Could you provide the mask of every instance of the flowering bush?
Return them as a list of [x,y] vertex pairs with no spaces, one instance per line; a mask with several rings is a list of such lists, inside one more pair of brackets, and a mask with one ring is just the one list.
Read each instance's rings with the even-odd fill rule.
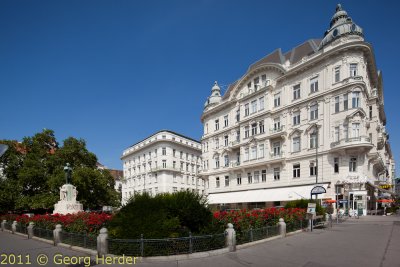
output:
[[303,220],[305,216],[306,210],[298,208],[291,208],[287,209],[281,208],[278,209],[274,208],[265,208],[267,209],[251,210],[242,209],[244,210],[225,211],[219,212],[221,211],[214,212],[213,217],[215,222],[223,228],[229,223],[233,224],[235,229],[240,230],[245,230],[251,228],[258,228],[272,225],[276,225],[279,220],[279,218],[283,218],[286,223],[290,223],[296,221]]
[[40,228],[51,229],[55,229],[56,224],[62,224],[63,230],[71,232],[84,232],[92,234],[98,234],[99,230],[104,226],[111,220],[112,217],[113,216],[105,213],[93,213],[79,212],[81,213],[63,215],[57,214],[52,215],[48,214],[42,215],[35,215],[32,217],[25,215],[5,215],[0,217],[10,222],[15,220],[23,225],[27,225],[31,222],[34,222],[36,227]]

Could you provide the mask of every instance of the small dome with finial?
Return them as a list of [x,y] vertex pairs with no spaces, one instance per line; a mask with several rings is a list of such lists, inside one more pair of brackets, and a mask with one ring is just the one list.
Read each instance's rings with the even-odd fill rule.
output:
[[209,106],[210,105],[214,105],[220,103],[222,98],[221,95],[221,90],[219,86],[217,81],[215,81],[214,85],[211,90],[211,95],[210,95],[205,103],[205,108]]
[[328,44],[337,39],[344,36],[351,35],[355,35],[363,37],[363,32],[362,28],[355,24],[352,20],[348,15],[346,11],[342,7],[339,3],[336,8],[335,13],[332,17],[330,24],[330,28],[326,31],[323,39],[320,44],[319,49],[321,49]]

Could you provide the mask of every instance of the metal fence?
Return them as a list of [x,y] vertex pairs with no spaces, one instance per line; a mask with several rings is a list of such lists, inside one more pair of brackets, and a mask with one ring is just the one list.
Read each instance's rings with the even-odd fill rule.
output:
[[304,229],[308,227],[308,220],[304,219],[302,220],[298,220],[286,223],[286,231],[289,232],[293,232],[295,231]]
[[41,228],[35,227],[33,227],[33,235],[37,237],[46,239],[50,240],[54,240],[53,237],[53,230]]
[[5,225],[5,229],[11,231],[12,229],[12,223],[10,222],[6,222]]
[[116,255],[143,256],[160,256],[184,254],[213,250],[225,247],[225,234],[214,234],[216,235],[193,236],[177,238],[155,239],[108,239],[108,245],[109,253]]
[[27,226],[20,223],[19,222],[16,226],[16,232],[23,233],[23,234],[27,234]]
[[90,249],[96,250],[97,248],[97,236],[88,235],[87,233],[75,233],[71,232],[61,231],[60,234],[60,238],[62,243],[68,244],[73,246],[77,246]]
[[279,235],[279,226],[277,225],[275,226],[268,226],[264,227],[245,230],[236,233],[237,244],[242,244],[251,242],[271,237]]

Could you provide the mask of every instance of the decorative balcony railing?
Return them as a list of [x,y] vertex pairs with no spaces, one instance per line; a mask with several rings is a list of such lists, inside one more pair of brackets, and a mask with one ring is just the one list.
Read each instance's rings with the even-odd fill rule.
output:
[[281,126],[276,128],[274,128],[270,129],[270,134],[274,134],[283,132],[284,128],[284,125]]
[[340,139],[342,140],[336,141],[331,143],[331,148],[350,145],[355,144],[371,144],[371,140],[369,137],[363,136],[358,136],[360,137],[355,137]]

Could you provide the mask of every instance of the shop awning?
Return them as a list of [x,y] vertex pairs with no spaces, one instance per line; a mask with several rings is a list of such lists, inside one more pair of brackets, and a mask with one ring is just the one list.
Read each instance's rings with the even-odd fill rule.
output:
[[329,200],[325,200],[326,203],[336,203],[336,200],[328,199]]
[[[305,186],[296,186],[275,188],[265,189],[259,189],[238,191],[232,192],[212,193],[208,195],[208,203],[211,204],[243,203],[258,202],[288,201],[302,199],[309,199],[311,190],[316,185],[309,185]],[[317,197],[323,199],[325,194],[320,194]],[[320,186],[322,186],[326,189],[328,184],[324,184]]]
[[381,199],[377,200],[377,202],[386,203],[390,203],[395,202],[393,200],[389,199]]

